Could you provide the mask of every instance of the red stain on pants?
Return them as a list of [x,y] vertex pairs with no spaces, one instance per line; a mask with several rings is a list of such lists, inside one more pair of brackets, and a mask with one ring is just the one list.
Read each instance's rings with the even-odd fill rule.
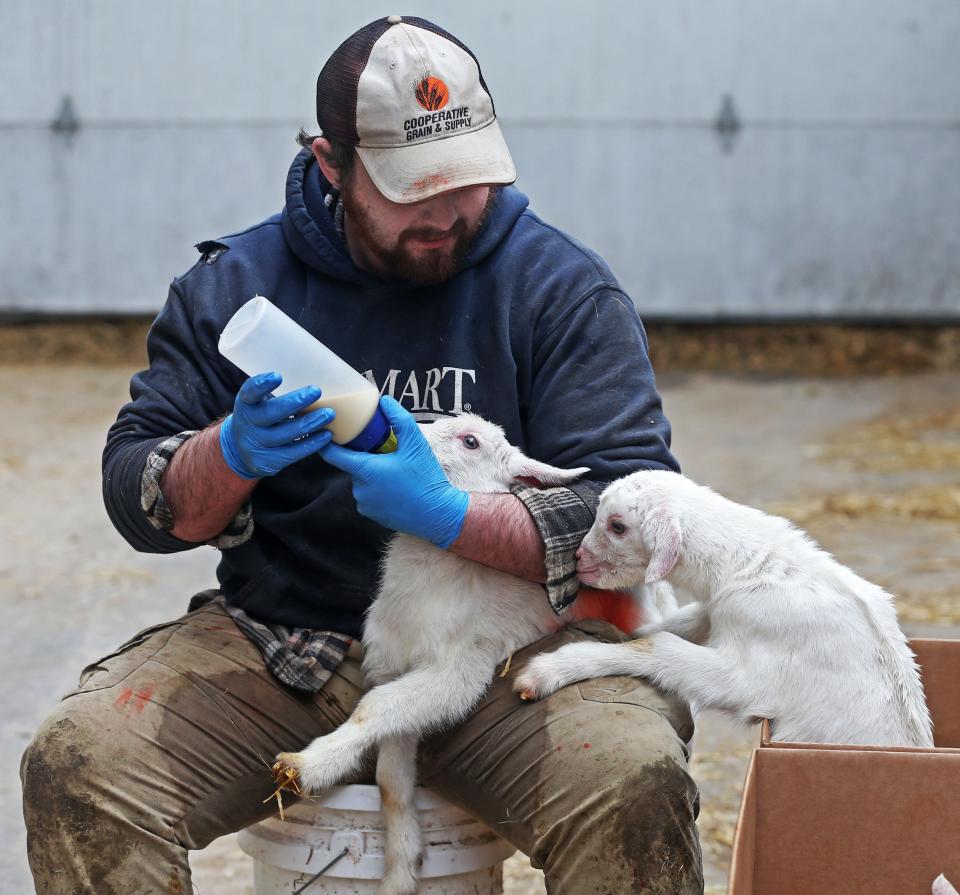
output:
[[117,708],[126,709],[129,714],[140,714],[150,700],[154,691],[155,685],[151,682],[146,685],[135,692],[132,687],[125,687],[115,701],[114,704]]

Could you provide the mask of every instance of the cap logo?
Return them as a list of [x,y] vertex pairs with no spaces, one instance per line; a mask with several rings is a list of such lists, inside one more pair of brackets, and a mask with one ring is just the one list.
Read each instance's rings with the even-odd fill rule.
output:
[[432,76],[427,71],[414,86],[414,94],[421,107],[428,111],[438,111],[446,105],[449,99],[449,91],[445,83],[441,80]]

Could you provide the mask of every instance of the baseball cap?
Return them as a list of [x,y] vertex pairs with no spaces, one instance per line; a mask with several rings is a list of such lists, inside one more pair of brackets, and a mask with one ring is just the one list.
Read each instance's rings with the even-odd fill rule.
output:
[[443,29],[422,18],[392,15],[365,26],[345,40],[324,65],[317,82],[317,119],[324,136],[354,145],[371,179],[382,194],[395,203],[412,203],[444,191],[477,184],[510,184],[516,179],[515,167],[496,117],[494,105],[475,56],[465,45]]

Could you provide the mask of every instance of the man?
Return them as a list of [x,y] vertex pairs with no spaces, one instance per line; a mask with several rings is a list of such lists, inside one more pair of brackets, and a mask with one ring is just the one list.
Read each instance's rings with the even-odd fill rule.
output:
[[[236,236],[200,245],[202,260],[175,283],[148,337],[150,367],[136,376],[104,451],[104,497],[116,528],[140,551],[174,552],[210,542],[222,551],[218,589],[195,597],[187,616],[145,631],[88,668],[27,749],[22,766],[30,859],[38,890],[46,892],[190,892],[187,852],[272,813],[270,763],[278,751],[296,751],[344,721],[364,691],[359,666],[362,615],[376,591],[378,555],[393,530],[413,533],[467,558],[539,582],[558,611],[576,597],[575,548],[591,523],[602,484],[638,468],[676,469],[637,311],[601,259],[535,217],[512,183],[516,175],[477,63],[465,45],[426,20],[392,16],[358,30],[333,54],[318,78],[317,107],[322,136],[309,139],[289,170],[284,212]],[[496,681],[469,721],[422,744],[421,781],[485,821],[544,868],[550,893],[702,891],[695,790],[685,764],[692,724],[687,706],[635,679],[611,678],[570,687],[537,704],[520,703],[506,679]],[[400,403],[381,401],[401,440],[396,454],[352,455],[330,449],[329,410],[310,410],[319,388],[272,397],[280,383],[270,370],[248,379],[217,353],[217,336],[237,307],[262,293]],[[543,492],[519,485],[514,494],[468,495],[452,490],[429,451],[411,451],[420,435],[407,412],[423,421],[471,410],[497,422],[524,452],[557,466],[590,466],[589,482]],[[513,661],[566,642],[624,637],[605,622],[584,622],[534,644]]]

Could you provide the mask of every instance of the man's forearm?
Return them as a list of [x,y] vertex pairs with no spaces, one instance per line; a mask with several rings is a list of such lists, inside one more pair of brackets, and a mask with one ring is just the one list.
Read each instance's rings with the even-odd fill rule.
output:
[[161,489],[174,518],[173,536],[191,542],[204,542],[216,536],[229,524],[246,502],[258,481],[242,479],[230,470],[223,458],[219,444],[220,422],[194,435],[177,450],[162,478]]
[[469,506],[460,534],[449,548],[454,554],[527,580],[543,583],[546,579],[544,544],[533,518],[520,500],[512,494],[471,493]]

